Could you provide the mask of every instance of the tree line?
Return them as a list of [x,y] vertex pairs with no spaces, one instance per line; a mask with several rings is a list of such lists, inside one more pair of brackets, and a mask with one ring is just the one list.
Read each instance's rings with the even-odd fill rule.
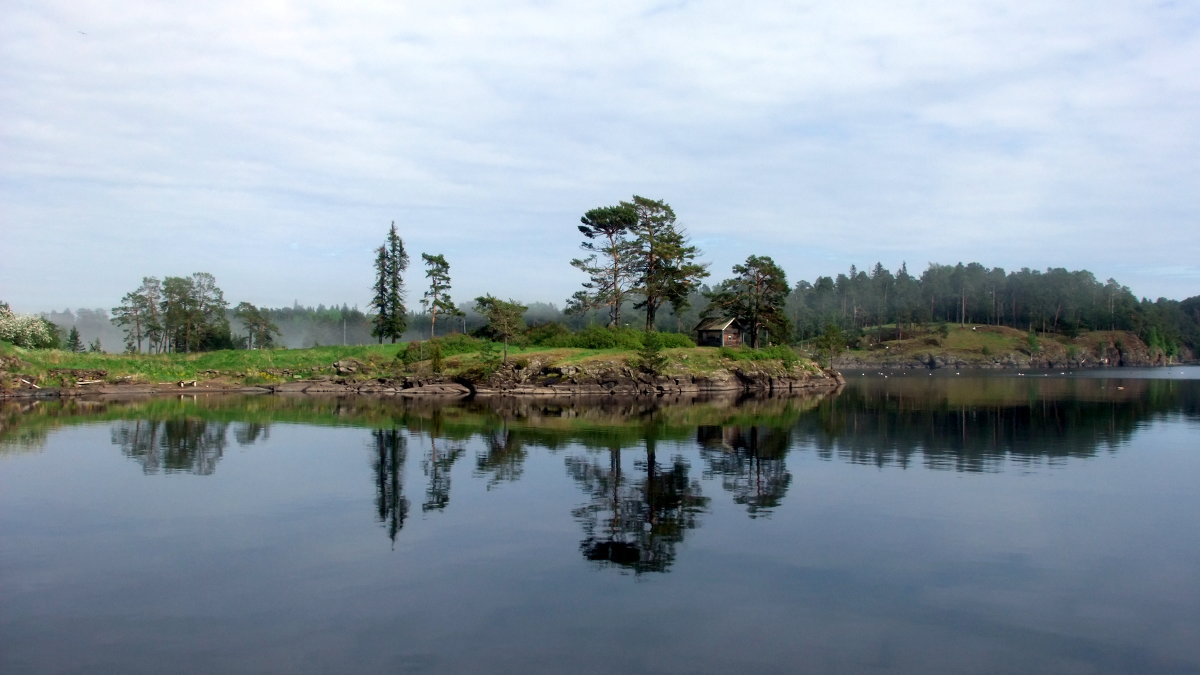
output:
[[831,326],[853,332],[876,326],[892,326],[900,339],[915,326],[932,323],[981,324],[1005,326],[1021,330],[1072,335],[1085,330],[1126,330],[1136,332],[1145,342],[1173,356],[1184,347],[1196,352],[1200,344],[1200,296],[1181,301],[1137,299],[1129,289],[1111,278],[1102,283],[1089,271],[1052,268],[1042,271],[1025,268],[1007,273],[1003,268],[961,262],[955,265],[930,264],[919,276],[911,274],[903,263],[894,274],[877,262],[869,273],[852,266],[847,273],[799,282],[787,298],[786,311],[798,341],[815,337]]
[[[349,308],[260,308],[243,301],[231,310],[213,276],[204,272],[185,277],[147,277],[112,310],[111,322],[123,330],[127,352],[185,352],[229,348],[270,348],[285,334],[292,346],[429,338],[450,332],[476,332],[508,343],[528,328],[545,338],[548,324],[575,331],[599,324],[611,328],[627,328],[632,319],[648,331],[690,332],[701,318],[738,318],[752,347],[805,341],[836,330],[856,335],[903,338],[918,326],[943,323],[1000,325],[1033,332],[1073,334],[1085,330],[1130,330],[1170,356],[1200,351],[1200,295],[1183,301],[1139,299],[1112,278],[1100,283],[1090,271],[1059,268],[1009,271],[976,263],[932,264],[917,276],[903,264],[894,273],[878,262],[868,272],[852,266],[848,272],[789,285],[785,271],[768,256],[753,255],[731,268],[732,276],[711,286],[702,283],[711,273],[667,202],[634,195],[630,200],[586,210],[577,226],[584,256],[568,262],[586,278],[561,310],[552,304],[505,301],[487,294],[461,306],[452,301],[450,265],[443,254],[421,253],[427,283],[416,312],[408,309],[405,277],[410,260],[394,221],[374,255],[375,279],[368,313]],[[22,323],[10,313],[0,319],[0,330],[39,344],[61,346],[62,337],[51,324]],[[92,320],[92,310],[79,310],[78,315],[63,314],[75,324]],[[82,348],[82,336],[68,337],[71,346]]]

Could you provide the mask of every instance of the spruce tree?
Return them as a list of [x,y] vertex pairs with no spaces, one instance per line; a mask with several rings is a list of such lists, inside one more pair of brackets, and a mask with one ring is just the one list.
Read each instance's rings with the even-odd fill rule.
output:
[[66,350],[72,352],[82,352],[84,349],[81,337],[76,327],[72,326],[69,332],[66,344]]
[[376,249],[376,281],[373,287],[372,305],[376,313],[371,334],[378,338],[381,344],[386,336],[394,344],[403,334],[407,326],[407,311],[404,305],[405,292],[402,273],[407,269],[409,258],[393,221],[390,228],[385,245]]

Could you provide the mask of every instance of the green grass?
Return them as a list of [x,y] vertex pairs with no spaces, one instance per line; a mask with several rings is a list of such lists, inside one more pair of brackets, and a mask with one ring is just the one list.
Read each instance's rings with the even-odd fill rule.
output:
[[[100,379],[110,382],[167,383],[179,381],[224,379],[231,382],[251,385],[335,375],[334,362],[351,358],[365,365],[353,376],[359,380],[408,374],[433,374],[430,359],[406,363],[399,357],[408,345],[327,346],[304,349],[232,350],[187,354],[125,355],[68,352],[60,350],[26,350],[0,342],[0,382],[11,386],[16,375],[34,378],[40,386],[71,386],[82,375],[90,380],[98,370],[105,373]],[[675,347],[661,350],[667,361],[666,374],[703,375],[734,367],[745,369],[780,368],[795,362],[811,366],[788,348],[727,350],[704,347]],[[619,347],[593,349],[556,347],[517,347],[509,345],[509,360],[523,366],[536,362],[542,366],[636,366],[639,362],[638,350]],[[489,356],[480,351],[483,341],[472,344],[456,344],[449,350],[443,345],[443,375],[474,377],[485,376],[499,365],[501,349],[495,346]],[[90,371],[87,375],[68,371]]]
[[[1027,331],[1004,327],[970,324],[963,326],[949,324],[946,335],[942,336],[934,325],[911,332],[906,331],[904,340],[891,340],[845,351],[844,355],[861,359],[868,362],[880,360],[886,363],[897,363],[915,359],[923,360],[930,355],[953,355],[967,362],[984,364],[1011,356],[1028,359],[1030,350]],[[1060,360],[1074,356],[1094,354],[1122,339],[1132,343],[1138,339],[1131,334],[1123,332],[1096,331],[1084,333],[1073,339],[1062,334],[1037,333],[1038,358]],[[892,331],[891,327],[883,327],[887,333]]]
[[26,350],[5,343],[0,345],[0,355],[8,363],[15,359],[17,363],[3,368],[9,372],[35,376],[50,384],[55,384],[55,371],[71,370],[106,371],[103,379],[113,382],[130,377],[133,381],[150,383],[175,381],[183,379],[207,379],[218,375],[237,378],[256,378],[260,381],[284,379],[284,372],[312,375],[332,372],[332,363],[349,357],[378,367],[393,361],[401,345],[317,347],[297,350],[284,349],[268,350],[231,350],[186,354],[124,355],[93,353],[76,353],[59,350]]

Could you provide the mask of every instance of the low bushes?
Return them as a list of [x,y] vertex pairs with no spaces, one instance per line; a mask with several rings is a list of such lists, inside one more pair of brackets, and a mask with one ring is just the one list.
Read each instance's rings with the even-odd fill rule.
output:
[[[639,350],[643,347],[643,331],[627,328],[611,328],[592,326],[575,333],[557,332],[541,342],[533,342],[542,346],[568,348],[593,349],[616,349]],[[656,337],[659,348],[695,347],[694,341],[686,335],[675,333],[657,333]]]
[[719,349],[722,357],[737,361],[752,361],[779,360],[790,366],[800,358],[792,347],[784,345],[775,345],[763,348],[753,349],[742,347],[737,348],[723,347]]

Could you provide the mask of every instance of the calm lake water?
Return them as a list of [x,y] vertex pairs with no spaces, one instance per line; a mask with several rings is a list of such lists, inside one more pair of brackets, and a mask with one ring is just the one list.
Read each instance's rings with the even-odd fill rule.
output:
[[810,398],[569,403],[525,399],[451,404],[398,399],[274,397],[208,397],[115,402],[0,402],[0,673],[480,672],[1155,673],[1200,671],[1200,367],[1065,374],[852,375],[843,392]]

